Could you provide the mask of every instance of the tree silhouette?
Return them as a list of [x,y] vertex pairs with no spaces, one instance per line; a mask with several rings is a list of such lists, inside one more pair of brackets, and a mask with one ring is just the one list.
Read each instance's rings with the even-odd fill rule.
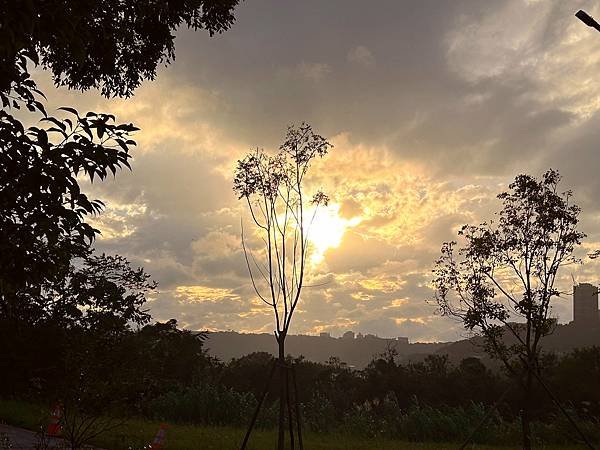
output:
[[311,196],[305,192],[305,179],[314,158],[325,156],[332,145],[324,138],[314,133],[310,125],[304,124],[298,127],[289,127],[284,141],[276,155],[270,156],[261,150],[257,150],[238,161],[234,179],[234,190],[240,199],[245,200],[255,229],[263,245],[260,253],[253,252],[242,225],[242,244],[252,284],[258,298],[272,309],[275,322],[275,335],[278,345],[278,358],[281,381],[279,419],[278,448],[283,450],[284,428],[284,402],[286,393],[285,342],[295,310],[299,302],[305,277],[310,227],[319,206],[328,204],[328,196],[320,191]]
[[571,192],[558,192],[560,178],[558,172],[549,169],[539,180],[527,175],[519,175],[509,186],[509,190],[497,196],[504,204],[498,214],[498,220],[476,226],[463,226],[459,233],[465,245],[456,252],[456,242],[444,242],[434,270],[435,298],[442,314],[459,319],[468,330],[480,333],[484,339],[486,352],[502,361],[508,371],[519,383],[523,391],[522,404],[522,426],[523,448],[531,449],[530,428],[534,380],[539,380],[542,372],[540,339],[553,332],[556,321],[551,314],[552,301],[561,294],[555,285],[560,270],[563,266],[577,262],[573,252],[585,235],[577,230],[580,207],[571,203]]
[[68,276],[53,286],[47,288],[44,294],[46,300],[39,305],[44,314],[38,314],[46,323],[63,330],[63,343],[62,354],[54,355],[54,363],[61,362],[63,366],[63,373],[58,382],[56,395],[63,406],[62,434],[73,450],[81,448],[92,439],[117,428],[124,423],[123,417],[118,414],[120,398],[127,392],[130,381],[123,361],[127,359],[118,348],[131,337],[133,326],[141,326],[150,322],[150,316],[143,308],[148,296],[154,291],[157,285],[141,267],[135,268],[122,256],[103,255],[89,255],[76,266],[71,266]]
[[45,287],[44,297],[48,298],[39,305],[43,310],[44,319],[67,328],[77,328],[84,331],[93,331],[104,330],[108,332],[129,331],[132,325],[139,326],[147,324],[150,320],[150,316],[144,308],[148,296],[155,291],[157,284],[141,267],[134,268],[127,259],[121,256],[101,255],[90,254],[70,267],[67,277],[63,278],[53,285]]
[[76,260],[56,279],[46,280],[36,295],[21,291],[10,317],[0,313],[0,352],[3,356],[0,362],[0,384],[16,392],[38,390],[53,400],[60,400],[69,406],[79,402],[90,407],[89,412],[105,413],[117,400],[132,396],[131,388],[140,378],[130,376],[131,370],[122,369],[132,360],[131,353],[135,353],[138,358],[139,348],[123,351],[123,345],[129,340],[134,328],[149,323],[150,317],[144,308],[145,302],[157,286],[141,268],[134,268],[124,257],[90,254]]
[[225,31],[232,25],[235,19],[233,12],[240,0],[139,0],[135,2],[82,0],[67,2],[60,0],[30,0],[15,2],[11,0],[0,0],[0,9],[3,13],[0,18],[0,91],[5,93],[22,82],[23,71],[22,62],[25,57],[51,71],[56,84],[82,90],[100,88],[104,96],[130,96],[143,80],[155,78],[157,64],[169,64],[175,57],[174,47],[175,31],[183,24],[194,29],[205,29],[211,35]]
[[74,109],[65,108],[71,116],[61,120],[51,117],[41,119],[50,126],[24,128],[21,123],[5,111],[0,111],[0,204],[2,211],[0,218],[0,315],[17,318],[18,303],[30,296],[40,296],[45,283],[63,277],[69,266],[72,258],[84,257],[97,231],[83,220],[86,216],[100,212],[103,206],[102,202],[90,199],[80,190],[78,177],[86,176],[89,180],[102,179],[124,166],[129,167],[129,147],[134,144],[129,135],[138,129],[130,124],[114,124],[114,116],[91,113],[81,117]]
[[[135,144],[130,135],[138,129],[131,124],[117,124],[113,115],[90,112],[81,116],[74,108],[61,108],[73,116],[64,119],[47,115],[43,101],[45,97],[30,76],[28,62],[51,70],[55,84],[75,89],[99,88],[104,96],[130,96],[143,80],[155,78],[157,64],[168,64],[174,57],[174,32],[182,23],[195,29],[206,29],[211,35],[227,30],[234,21],[233,11],[239,0],[202,0],[121,2],[117,0],[64,2],[59,0],[29,0],[18,2],[0,0],[0,99],[3,108],[0,114],[0,314],[14,317],[20,302],[39,298],[44,285],[67,275],[71,259],[85,256],[97,232],[85,220],[86,216],[99,213],[104,207],[101,201],[88,199],[81,191],[79,183],[82,176],[94,181],[129,165],[129,148]],[[10,112],[24,107],[33,113],[42,113],[44,124],[28,128]]]

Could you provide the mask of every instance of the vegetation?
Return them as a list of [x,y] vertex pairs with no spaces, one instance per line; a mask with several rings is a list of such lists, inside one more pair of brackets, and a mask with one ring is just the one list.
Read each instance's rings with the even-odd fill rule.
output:
[[[28,61],[51,70],[56,84],[79,89],[100,88],[105,96],[129,96],[142,80],[154,78],[158,63],[168,63],[174,56],[173,32],[182,22],[193,28],[206,28],[210,34],[228,29],[234,21],[233,10],[239,0],[162,2],[137,2],[135,7],[119,1],[103,2],[71,2],[30,0],[15,6],[9,1],[0,2],[4,13],[0,19],[0,121],[0,229],[0,313],[3,319],[17,321],[37,319],[23,317],[32,301],[38,301],[47,285],[67,277],[73,259],[87,257],[97,231],[84,221],[86,217],[100,212],[104,204],[98,200],[89,200],[79,187],[80,176],[94,181],[129,166],[129,148],[135,144],[130,135],[138,129],[131,124],[116,124],[114,115],[91,112],[80,115],[73,107],[60,108],[71,116],[64,118],[48,116],[41,100],[46,98],[29,75]],[[10,112],[24,106],[33,114],[43,114],[42,125],[28,128]]]
[[[132,137],[137,128],[131,124],[118,124],[113,115],[93,112],[82,114],[70,107],[62,107],[63,117],[48,115],[42,102],[46,97],[30,76],[28,64],[41,65],[52,72],[55,84],[77,89],[99,88],[105,96],[130,96],[143,80],[154,78],[158,63],[168,64],[174,57],[174,30],[182,24],[197,29],[206,29],[211,35],[227,30],[234,21],[233,11],[239,0],[206,1],[200,0],[137,2],[73,2],[28,0],[23,2],[0,1],[3,13],[0,22],[0,207],[0,349],[2,356],[0,382],[7,387],[2,389],[33,395],[35,390],[44,390],[44,397],[60,399],[65,409],[65,430],[70,430],[71,447],[79,447],[97,431],[99,415],[117,406],[115,401],[120,393],[153,388],[128,377],[115,383],[128,346],[135,346],[132,330],[149,322],[149,316],[143,308],[148,293],[156,288],[142,268],[133,269],[123,256],[94,255],[92,245],[98,232],[85,219],[102,211],[103,201],[90,199],[81,191],[81,179],[101,180],[125,167],[129,168],[130,148],[136,144]],[[30,122],[41,118],[39,126],[26,127],[14,112],[24,108],[31,113],[26,120]],[[95,429],[94,433],[75,436],[75,429]],[[114,347],[120,351],[105,351]]]
[[518,175],[508,190],[497,197],[504,202],[496,223],[491,222],[475,226],[464,225],[459,234],[466,242],[456,255],[454,242],[444,244],[434,272],[434,284],[436,288],[436,299],[442,314],[459,319],[467,330],[478,333],[484,338],[486,352],[503,363],[506,369],[518,382],[523,393],[522,410],[523,448],[531,449],[531,415],[534,404],[532,395],[534,383],[540,381],[544,371],[540,339],[553,332],[556,320],[551,314],[551,304],[560,294],[555,285],[561,268],[577,261],[572,254],[585,235],[577,230],[579,206],[571,204],[571,191],[561,193],[558,189],[560,175],[551,169],[539,180],[527,175]]
[[100,3],[88,0],[74,2],[31,0],[23,1],[15,8],[10,0],[1,0],[0,7],[3,12],[0,22],[0,92],[5,93],[21,84],[26,78],[25,57],[51,71],[56,85],[64,85],[74,89],[100,88],[105,96],[130,96],[144,79],[154,79],[158,64],[168,64],[174,57],[174,31],[183,24],[196,30],[205,29],[211,35],[225,31],[232,25],[235,19],[233,12],[240,0],[229,0],[137,1],[135,5],[116,0],[111,0]]
[[[234,190],[240,199],[244,199],[261,242],[256,257],[242,227],[242,242],[247,266],[254,289],[259,299],[272,309],[275,323],[275,337],[278,343],[279,355],[277,367],[280,376],[278,449],[283,450],[284,428],[284,418],[286,398],[290,422],[293,414],[290,399],[290,371],[285,363],[285,340],[291,325],[293,316],[300,299],[306,276],[310,227],[319,207],[328,203],[328,196],[319,190],[312,196],[307,194],[305,186],[306,177],[313,159],[325,156],[332,145],[323,137],[313,132],[311,125],[303,124],[299,127],[289,127],[284,141],[276,155],[270,156],[263,151],[257,150],[238,161],[234,179]],[[290,423],[290,437],[293,443],[292,427]],[[308,210],[312,205],[313,211]]]
[[[405,450],[413,449],[432,450],[453,450],[457,447],[456,443],[449,442],[421,443],[385,438],[368,438],[346,433],[323,433],[307,432],[305,438],[307,448],[322,450]],[[225,426],[208,426],[177,424],[169,424],[167,431],[168,448],[174,450],[187,450],[197,448],[220,450],[237,450],[245,429]],[[131,419],[124,422],[121,427],[94,439],[94,444],[106,448],[117,450],[141,449],[149,443],[158,429],[160,422],[148,420]],[[44,419],[48,409],[29,403],[0,400],[0,420],[8,420],[12,423],[35,430]],[[257,430],[249,446],[253,450],[272,448],[275,438],[276,430]],[[475,444],[467,448],[475,450],[498,449],[515,450],[520,447],[508,445],[495,446]],[[545,450],[561,450],[582,448],[579,445],[543,445]]]
[[[63,405],[63,434],[74,449],[90,441],[112,449],[145,447],[156,431],[159,420],[171,423],[169,448],[237,448],[243,435],[241,427],[262,402],[265,372],[277,362],[281,376],[268,386],[251,448],[271,447],[276,426],[279,449],[284,449],[284,403],[289,394],[288,367],[293,366],[298,378],[297,404],[307,431],[306,444],[310,449],[435,448],[462,441],[491,410],[487,425],[473,435],[474,442],[508,447],[521,432],[524,446],[575,443],[579,439],[534,381],[543,378],[590,439],[600,443],[600,348],[581,349],[567,355],[541,354],[540,339],[552,331],[551,302],[559,294],[554,285],[559,269],[569,262],[583,235],[577,231],[579,209],[569,203],[571,194],[558,192],[559,174],[551,170],[540,180],[521,174],[500,198],[504,203],[497,223],[462,228],[466,244],[456,262],[453,243],[445,244],[436,271],[437,299],[443,313],[460,318],[468,329],[481,331],[490,353],[504,363],[506,372],[493,372],[476,359],[468,359],[453,367],[443,355],[433,355],[420,362],[402,363],[392,350],[376,357],[364,370],[350,370],[339,358],[322,365],[285,355],[285,340],[306,279],[307,238],[310,230],[309,209],[328,203],[322,191],[308,197],[304,183],[313,159],[324,156],[332,145],[306,125],[290,128],[277,156],[257,151],[239,161],[233,189],[248,205],[257,232],[265,240],[262,248],[244,234],[246,261],[257,296],[273,310],[279,355],[253,354],[224,363],[208,356],[203,344],[206,335],[179,329],[175,320],[151,324],[145,302],[157,287],[143,268],[134,268],[123,256],[95,254],[92,244],[98,233],[85,219],[102,211],[103,202],[89,198],[81,191],[80,180],[98,181],[129,167],[136,126],[118,122],[113,115],[64,107],[56,116],[46,113],[43,94],[30,77],[29,63],[50,70],[56,85],[83,90],[97,87],[104,96],[129,97],[143,80],[155,78],[157,65],[174,59],[174,31],[181,25],[220,34],[232,25],[238,0],[135,1],[74,2],[29,0],[14,8],[8,0],[0,0],[0,102],[0,351],[0,417],[14,424],[38,429],[55,403]],[[39,119],[37,127],[23,124]]]
[[[392,350],[377,357],[364,370],[353,370],[334,357],[326,365],[288,357],[287,362],[296,365],[304,428],[316,443],[320,439],[329,442],[327,435],[345,436],[346,441],[380,440],[418,442],[462,442],[486,413],[492,409],[490,420],[474,436],[474,443],[508,446],[518,440],[521,397],[516,388],[494,409],[497,397],[516,380],[493,371],[472,357],[455,366],[442,356],[429,356],[423,362],[401,363]],[[151,422],[199,426],[206,433],[214,427],[226,427],[231,439],[243,440],[242,428],[255,408],[264,385],[265,367],[274,362],[274,357],[264,353],[256,353],[225,363],[208,357],[203,348],[202,336],[178,329],[174,320],[123,333],[111,342],[111,352],[100,352],[103,341],[87,341],[82,349],[89,350],[89,356],[80,362],[86,373],[94,366],[99,373],[85,381],[83,393],[91,406],[98,405],[102,414],[127,423]],[[551,357],[545,362],[548,382],[559,397],[570,401],[567,406],[589,438],[600,443],[600,393],[597,389],[597,381],[600,376],[600,347],[576,350],[562,357]],[[51,406],[70,390],[59,389],[61,374],[46,370],[43,379],[37,367],[19,371],[25,380],[15,392],[9,384],[2,384],[4,405],[12,405],[13,411],[3,417],[17,424],[32,426],[31,414],[18,410],[23,399],[41,406],[35,420],[47,420]],[[579,442],[578,436],[543,393],[537,389],[533,392],[536,419],[532,424],[532,441],[534,445],[569,444]],[[257,422],[258,430],[264,430],[249,441],[256,446],[277,427],[279,382],[277,378],[270,389]],[[131,425],[111,431],[109,435],[133,433]],[[60,362],[63,356],[58,352],[56,361]],[[5,401],[12,397],[20,402]]]

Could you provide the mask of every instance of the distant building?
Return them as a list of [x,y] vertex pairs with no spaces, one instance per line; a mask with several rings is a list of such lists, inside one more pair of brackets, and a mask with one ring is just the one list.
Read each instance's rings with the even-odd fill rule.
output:
[[329,332],[321,332],[319,335],[320,337],[325,338],[330,338],[331,336]]
[[573,303],[573,322],[575,326],[588,328],[600,326],[600,313],[598,309],[598,288],[592,284],[586,283],[582,283],[574,286]]
[[342,337],[344,339],[353,340],[355,337],[355,333],[352,331],[348,331],[344,333]]

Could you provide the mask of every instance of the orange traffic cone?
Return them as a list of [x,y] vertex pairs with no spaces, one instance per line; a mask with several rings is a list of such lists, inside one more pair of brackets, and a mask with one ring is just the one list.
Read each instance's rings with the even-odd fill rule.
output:
[[47,434],[50,436],[57,436],[62,432],[62,427],[60,422],[62,417],[62,406],[57,402],[52,409],[50,418],[50,422],[47,428]]
[[159,427],[159,429],[150,447],[151,450],[161,449],[164,448],[165,443],[165,439],[167,424],[161,423]]

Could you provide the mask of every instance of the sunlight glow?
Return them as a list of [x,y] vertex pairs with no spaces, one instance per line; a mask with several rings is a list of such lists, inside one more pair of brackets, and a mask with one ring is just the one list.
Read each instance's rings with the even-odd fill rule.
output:
[[[309,230],[308,239],[311,245],[311,254],[310,259],[313,264],[318,264],[322,262],[327,250],[333,248],[337,248],[341,243],[343,237],[346,230],[359,224],[363,218],[355,217],[348,219],[341,217],[339,213],[340,208],[340,204],[330,204],[327,206],[320,206],[313,218],[314,209],[307,214],[307,226],[310,226]],[[312,224],[309,223],[312,218]]]

